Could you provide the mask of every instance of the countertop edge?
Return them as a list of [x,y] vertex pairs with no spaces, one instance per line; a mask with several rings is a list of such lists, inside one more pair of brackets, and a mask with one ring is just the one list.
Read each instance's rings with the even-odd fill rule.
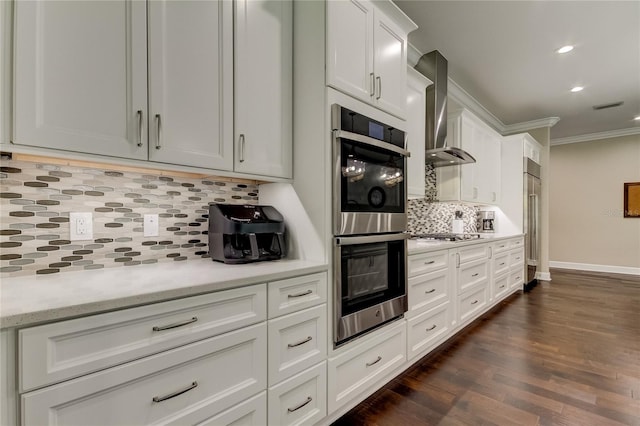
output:
[[478,239],[450,242],[452,241],[437,241],[425,243],[420,243],[415,240],[408,240],[408,255],[411,255],[455,248],[478,244],[489,243],[502,240],[523,237],[525,234],[513,234],[511,235],[496,235],[484,236]]

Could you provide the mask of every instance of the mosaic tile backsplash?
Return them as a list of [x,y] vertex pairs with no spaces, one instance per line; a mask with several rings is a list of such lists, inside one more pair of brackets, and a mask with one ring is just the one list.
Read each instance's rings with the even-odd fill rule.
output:
[[450,203],[432,202],[426,199],[410,199],[408,202],[408,231],[413,234],[434,233],[447,233],[452,232],[452,222],[455,210],[461,210],[463,213],[464,233],[473,233],[477,232],[477,217],[478,207],[460,203]]
[[[60,273],[67,271],[95,269],[187,260],[208,257],[208,204],[212,202],[247,204],[258,204],[258,185],[236,183],[221,179],[198,179],[29,162],[3,159],[0,165],[0,277]],[[69,212],[93,212],[93,241],[69,241]],[[159,237],[143,237],[143,214],[159,214]]]

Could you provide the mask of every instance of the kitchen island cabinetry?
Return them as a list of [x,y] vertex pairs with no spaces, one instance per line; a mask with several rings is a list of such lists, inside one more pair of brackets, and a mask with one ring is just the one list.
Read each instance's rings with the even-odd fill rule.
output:
[[365,0],[327,1],[327,84],[341,91],[398,117],[404,118],[406,113],[406,96],[407,34],[418,27],[393,5]]
[[[266,0],[258,2],[176,2],[160,1],[85,2],[15,2],[14,119],[12,142],[5,151],[32,154],[56,154],[80,159],[121,161],[129,165],[206,169],[279,178],[291,178],[292,80],[292,3]],[[184,22],[189,22],[189,31],[184,31]]]
[[439,201],[463,201],[489,205],[499,205],[501,197],[501,143],[502,137],[495,131],[467,110],[463,110],[450,114],[448,120],[448,145],[461,148],[470,153],[476,159],[476,163],[436,168],[438,197]]

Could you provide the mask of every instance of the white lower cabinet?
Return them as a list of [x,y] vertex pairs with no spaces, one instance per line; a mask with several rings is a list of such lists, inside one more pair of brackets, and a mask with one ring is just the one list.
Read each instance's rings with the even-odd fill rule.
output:
[[408,294],[409,306],[406,314],[407,318],[417,315],[426,309],[431,308],[449,300],[451,291],[449,269],[443,269],[435,272],[408,278]]
[[492,293],[493,297],[493,301],[496,302],[503,298],[507,295],[510,288],[510,276],[507,272],[493,278],[493,291]]
[[385,331],[374,338],[370,339],[363,343],[355,346],[328,361],[328,406],[329,412],[333,412],[353,399],[364,393],[377,389],[376,383],[392,372],[406,363],[406,330],[405,321],[399,321],[395,324],[387,325]]
[[326,303],[318,306],[268,321],[269,336],[268,346],[269,350],[268,373],[269,385],[272,385],[317,363],[323,361],[326,357],[327,325]]
[[326,416],[327,412],[326,381],[326,362],[324,361],[304,371],[270,388],[268,394],[268,424],[275,426],[313,424]]
[[408,320],[407,323],[407,352],[409,361],[419,355],[424,355],[438,343],[450,334],[451,330],[451,316],[452,314],[451,303],[447,302]]
[[474,319],[487,305],[488,301],[488,287],[486,282],[458,296],[458,309],[457,309],[459,320],[458,324],[462,326]]
[[266,388],[266,325],[263,323],[183,346],[125,364],[22,395],[23,425],[36,425],[53,424],[82,426],[96,423],[97,419],[104,425],[159,424],[196,424],[233,405],[239,403]]
[[264,391],[259,394],[235,406],[230,409],[216,415],[196,424],[199,426],[264,426],[267,421],[267,392]]

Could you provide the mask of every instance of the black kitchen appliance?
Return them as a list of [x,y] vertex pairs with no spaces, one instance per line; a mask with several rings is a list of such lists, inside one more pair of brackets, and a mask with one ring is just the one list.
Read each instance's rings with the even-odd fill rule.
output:
[[219,204],[211,203],[209,207],[209,225],[208,229],[210,257],[214,260],[230,264],[241,264],[253,262],[280,259],[286,256],[285,233],[285,226],[283,217],[274,207],[265,205],[243,205]]

